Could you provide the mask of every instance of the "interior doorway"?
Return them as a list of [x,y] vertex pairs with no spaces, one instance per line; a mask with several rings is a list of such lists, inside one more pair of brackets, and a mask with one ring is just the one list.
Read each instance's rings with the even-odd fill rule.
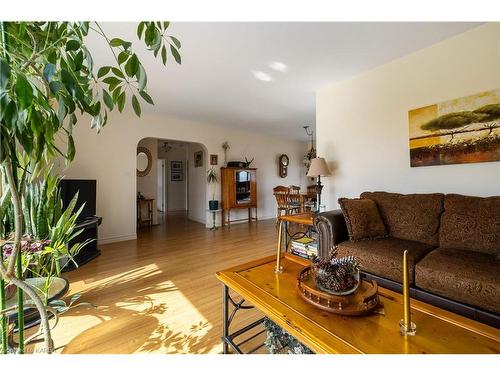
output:
[[[167,225],[167,217],[174,218],[184,217],[205,224],[206,218],[206,158],[206,148],[198,143],[156,138],[145,138],[138,142],[137,150],[145,151],[150,156],[151,164],[147,174],[137,174],[137,189],[138,227],[142,225],[138,215],[144,215],[149,213],[149,207],[153,207],[151,211],[151,225],[161,224]],[[139,206],[147,202],[150,202],[146,209]],[[200,152],[202,161],[200,164],[199,158]]]

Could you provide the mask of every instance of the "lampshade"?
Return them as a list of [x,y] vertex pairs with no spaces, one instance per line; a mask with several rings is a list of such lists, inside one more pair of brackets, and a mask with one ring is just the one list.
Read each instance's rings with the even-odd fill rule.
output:
[[331,174],[326,162],[324,158],[319,157],[311,159],[311,163],[307,174],[308,177],[325,176],[329,176]]

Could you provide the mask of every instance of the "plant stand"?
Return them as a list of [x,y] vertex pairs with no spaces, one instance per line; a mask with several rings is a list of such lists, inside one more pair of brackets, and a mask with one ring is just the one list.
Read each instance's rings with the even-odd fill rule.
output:
[[[54,277],[49,290],[49,302],[53,300],[59,299],[65,295],[69,288],[69,282],[64,278]],[[25,303],[24,313],[25,319],[24,324],[24,328],[29,328],[38,325],[40,321],[38,312],[35,307],[30,306],[31,301],[27,295],[24,295],[24,305]],[[25,281],[36,288],[41,288],[44,284],[45,278],[29,278]],[[8,323],[16,323],[16,326],[12,332],[17,332],[17,309],[11,313],[7,315]],[[16,294],[6,301],[6,308],[17,306]]]
[[212,227],[210,227],[210,230],[213,231],[218,229],[218,227],[216,225],[216,217],[217,213],[219,213],[223,210],[217,209],[219,210],[212,210],[208,209],[207,212],[210,212],[212,217]]

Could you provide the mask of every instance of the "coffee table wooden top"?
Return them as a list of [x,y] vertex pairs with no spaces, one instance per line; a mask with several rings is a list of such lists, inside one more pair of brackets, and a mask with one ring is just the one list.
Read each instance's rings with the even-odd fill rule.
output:
[[303,213],[289,215],[286,215],[280,216],[279,220],[282,221],[292,222],[294,223],[306,225],[313,225],[313,221],[314,215],[312,212],[307,212]]
[[402,295],[379,287],[380,299],[384,306],[385,315],[375,314],[363,317],[352,317],[337,315],[321,310],[302,300],[298,294],[296,287],[297,276],[300,270],[310,262],[290,254],[284,254],[282,261],[284,271],[280,274],[275,274],[274,269],[276,261],[274,256],[264,258],[222,271],[216,273],[217,278],[248,301],[287,331],[317,353],[485,353],[500,353],[500,330],[412,299],[412,320],[417,324],[417,335],[402,337],[399,330],[399,321],[403,315]]

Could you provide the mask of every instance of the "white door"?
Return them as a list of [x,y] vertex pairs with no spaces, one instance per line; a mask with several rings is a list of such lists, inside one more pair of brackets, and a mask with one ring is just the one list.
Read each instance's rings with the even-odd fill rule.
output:
[[165,212],[165,175],[166,171],[165,170],[165,166],[166,164],[164,159],[158,159],[157,168],[157,209],[162,212]]

